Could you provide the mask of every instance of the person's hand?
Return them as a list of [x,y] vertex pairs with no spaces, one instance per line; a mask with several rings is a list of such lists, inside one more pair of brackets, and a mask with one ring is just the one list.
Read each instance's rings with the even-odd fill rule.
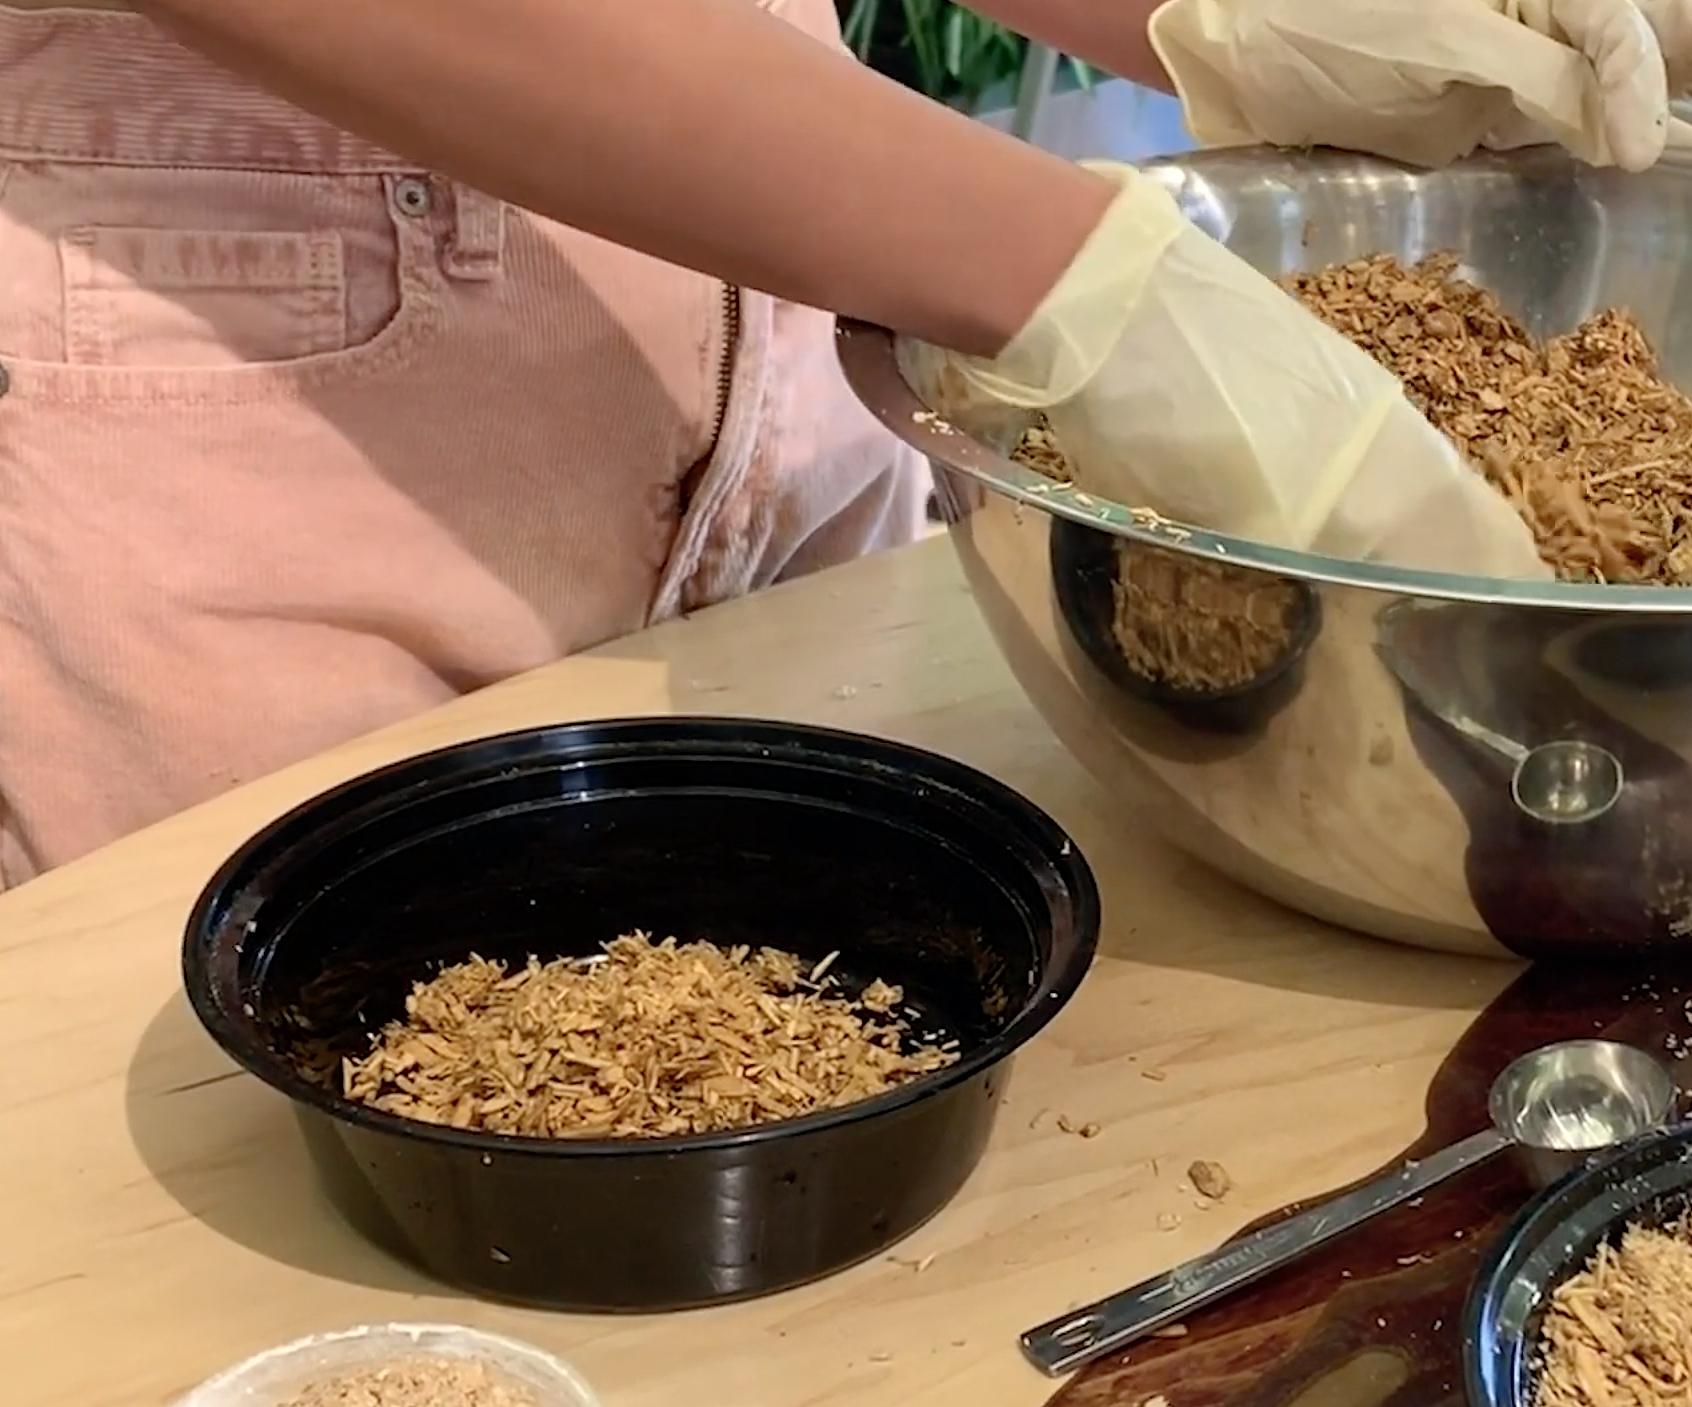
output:
[[1665,61],[1668,87],[1671,98],[1683,97],[1692,92],[1692,0],[1633,0],[1654,33]]
[[1439,166],[1478,149],[1558,143],[1589,164],[1645,170],[1669,148],[1692,149],[1692,128],[1670,114],[1669,101],[1692,82],[1692,0],[1166,0],[1151,17],[1151,41],[1181,97],[1191,132],[1202,145],[1323,145],[1375,154],[1418,165]]
[[1491,577],[1548,577],[1528,529],[1511,507],[1408,402],[1396,377],[1187,220],[1162,186],[1128,167],[1099,167],[1122,183],[1120,195],[1029,323],[996,359],[972,358],[906,339],[899,344],[904,375],[936,411],[978,425],[1000,413],[1008,423],[1043,410],[1082,490],[1131,508],[1147,508],[1177,521],[1296,550]]

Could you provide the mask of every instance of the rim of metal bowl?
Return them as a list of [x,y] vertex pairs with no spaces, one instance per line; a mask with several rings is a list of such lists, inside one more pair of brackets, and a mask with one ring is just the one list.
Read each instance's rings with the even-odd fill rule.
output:
[[[1312,582],[1438,599],[1578,611],[1676,615],[1692,612],[1692,590],[1654,585],[1611,585],[1516,581],[1419,570],[1282,549],[1168,520],[1148,510],[1128,508],[1101,500],[1012,461],[938,415],[911,389],[898,368],[892,332],[873,324],[842,318],[837,327],[838,354],[848,380],[864,405],[896,436],[935,462],[1023,505],[1121,537],[1207,559]],[[1142,169],[1173,175],[1201,175],[1207,165],[1254,163],[1270,174],[1342,161],[1362,170],[1425,176],[1429,174],[1388,160],[1332,151],[1280,152],[1266,148],[1229,148],[1143,162]],[[1456,165],[1556,174],[1580,168],[1558,150],[1533,149],[1522,155],[1483,154]],[[1659,164],[1683,176],[1692,170],[1692,157],[1671,153]]]
[[[452,744],[369,771],[303,801],[248,838],[221,865],[199,893],[185,926],[180,961],[183,985],[197,1020],[227,1057],[277,1092],[342,1124],[505,1156],[635,1157],[721,1149],[816,1133],[859,1120],[890,1114],[973,1078],[1015,1056],[1070,1003],[1096,958],[1103,912],[1096,877],[1077,843],[1043,808],[1012,787],[965,763],[909,744],[839,729],[767,719],[682,715],[611,718],[533,727]],[[640,747],[656,754],[681,748],[739,752],[750,759],[782,752],[815,760],[854,761],[959,797],[1016,831],[1060,877],[1071,911],[1070,932],[1053,937],[1058,950],[1043,978],[1002,1031],[952,1065],[872,1098],[796,1118],[715,1132],[644,1139],[549,1139],[457,1129],[413,1120],[364,1106],[309,1080],[249,1034],[255,1020],[212,971],[212,939],[249,920],[228,910],[227,890],[240,879],[249,887],[314,832],[325,843],[392,807],[416,800],[443,766],[454,759],[478,758],[470,779],[486,778],[532,754],[538,763],[572,735],[580,735],[572,756],[554,758],[560,769],[578,770]],[[326,809],[334,818],[325,828],[320,818]]]

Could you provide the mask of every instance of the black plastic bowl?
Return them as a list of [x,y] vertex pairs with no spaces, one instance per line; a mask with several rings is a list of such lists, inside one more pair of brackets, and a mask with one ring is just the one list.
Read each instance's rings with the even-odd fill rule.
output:
[[1232,735],[1258,732],[1296,696],[1303,682],[1303,662],[1321,629],[1320,599],[1307,584],[1285,579],[1295,590],[1297,604],[1286,649],[1255,677],[1225,688],[1201,690],[1180,687],[1149,677],[1130,664],[1116,638],[1119,550],[1168,554],[1170,549],[1130,543],[1102,530],[1063,519],[1052,520],[1050,555],[1054,594],[1060,615],[1086,658],[1111,685],[1184,726],[1206,733]]
[[1463,1316],[1466,1395],[1471,1407],[1532,1407],[1537,1388],[1537,1351],[1545,1309],[1555,1289],[1583,1269],[1602,1242],[1617,1242],[1629,1225],[1668,1226],[1692,1211],[1692,1124],[1682,1124],[1642,1138],[1556,1182],[1536,1196],[1508,1226],[1479,1269]]
[[[656,1310],[746,1298],[793,1286],[870,1257],[926,1221],[951,1199],[980,1160],[1015,1052],[1059,1011],[1088,970],[1100,923],[1096,887],[1083,857],[1047,816],[1009,789],[966,767],[910,748],[838,732],[760,722],[691,718],[590,723],[509,735],[441,751],[371,774],[305,804],[245,844],[200,896],[185,937],[184,974],[190,1001],[211,1035],[241,1065],[290,1097],[331,1199],[361,1232],[439,1279],[483,1297],[574,1310]],[[878,977],[904,986],[921,1033],[960,1040],[962,1060],[875,1100],[806,1118],[727,1133],[652,1140],[545,1141],[442,1129],[375,1112],[338,1095],[337,1062],[400,1011],[410,984],[473,952],[498,959],[583,954],[636,927],[660,936],[777,946],[815,961],[838,949],[835,971],[850,987]]]

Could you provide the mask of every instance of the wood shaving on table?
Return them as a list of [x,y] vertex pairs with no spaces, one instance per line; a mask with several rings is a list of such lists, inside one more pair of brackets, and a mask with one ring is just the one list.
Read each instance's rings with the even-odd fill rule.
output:
[[1409,268],[1384,255],[1290,277],[1283,283],[1305,306],[1399,377],[1410,400],[1514,506],[1533,532],[1543,556],[1564,580],[1692,585],[1692,400],[1661,377],[1654,351],[1633,318],[1618,310],[1603,311],[1567,334],[1539,344],[1505,313],[1496,296],[1458,277],[1456,256],[1442,253]]
[[1584,1269],[1556,1289],[1542,1323],[1535,1407],[1666,1407],[1692,1402],[1692,1235],[1684,1223],[1667,1231],[1635,1226],[1625,1232],[1619,1245],[1602,1244]]
[[477,1360],[432,1356],[420,1356],[377,1367],[364,1369],[308,1386],[302,1393],[283,1402],[278,1407],[541,1407],[533,1391]]
[[854,999],[843,994],[825,963],[810,968],[785,951],[659,941],[639,932],[614,939],[596,958],[529,961],[518,970],[475,956],[413,987],[403,1020],[386,1025],[366,1055],[342,1062],[343,1091],[349,1098],[402,1117],[464,1129],[547,1138],[641,1138],[708,1132],[777,1121],[868,1099],[957,1061],[958,1049],[912,1042],[907,1022],[889,1014],[904,1001],[901,989],[876,979]]
[[1192,1163],[1188,1170],[1188,1177],[1196,1191],[1203,1197],[1211,1201],[1219,1201],[1225,1198],[1233,1187],[1231,1178],[1223,1165],[1213,1161],[1199,1160]]

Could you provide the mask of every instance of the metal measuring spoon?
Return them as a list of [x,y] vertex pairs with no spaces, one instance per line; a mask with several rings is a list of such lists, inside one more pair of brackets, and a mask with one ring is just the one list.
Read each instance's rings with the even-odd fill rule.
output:
[[1677,1092],[1673,1078],[1659,1061],[1634,1046],[1584,1039],[1542,1047],[1515,1060],[1493,1083],[1487,1104],[1492,1127],[1364,1185],[1138,1285],[1028,1331],[1020,1340],[1026,1356],[1048,1375],[1057,1376],[1116,1351],[1226,1297],[1344,1233],[1514,1146],[1523,1152],[1535,1181],[1549,1181],[1597,1151],[1667,1124],[1675,1111]]
[[1438,715],[1451,726],[1498,752],[1513,764],[1510,795],[1521,812],[1542,823],[1560,825],[1578,824],[1595,820],[1612,809],[1622,794],[1625,780],[1620,760],[1604,747],[1580,740],[1557,740],[1530,749],[1460,715],[1442,712]]
[[1533,819],[1551,825],[1575,825],[1594,821],[1611,810],[1624,792],[1625,776],[1620,760],[1605,747],[1582,740],[1557,740],[1530,747],[1484,726],[1421,684],[1393,639],[1393,631],[1405,602],[1383,611],[1378,652],[1404,689],[1447,726],[1494,752],[1512,764],[1511,796],[1519,811]]

